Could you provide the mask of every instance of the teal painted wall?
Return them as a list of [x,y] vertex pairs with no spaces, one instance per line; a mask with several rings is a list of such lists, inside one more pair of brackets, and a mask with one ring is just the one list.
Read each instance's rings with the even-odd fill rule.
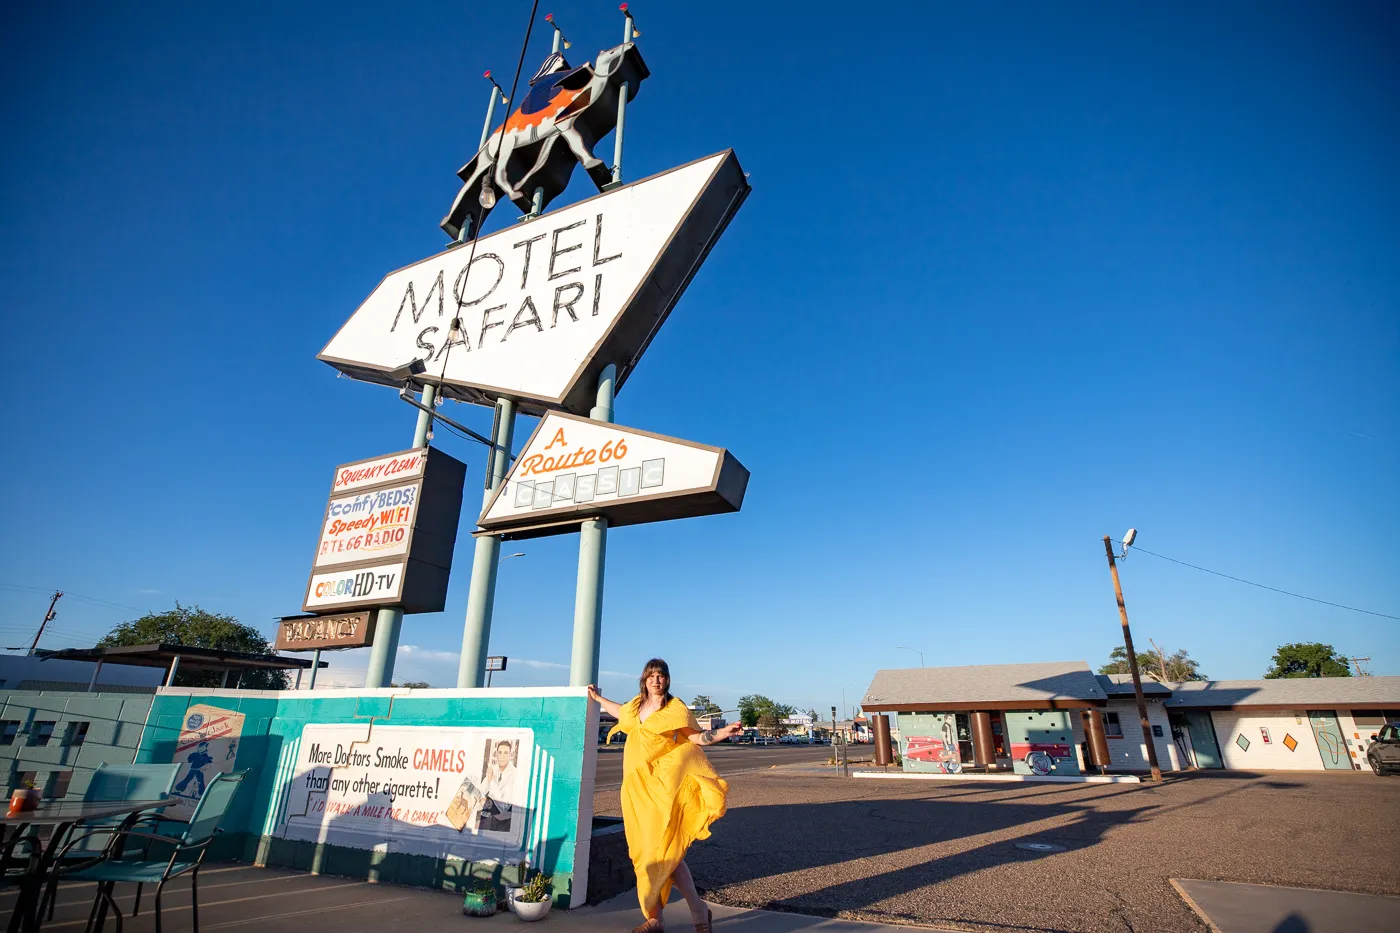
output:
[[[534,865],[555,877],[556,898],[568,901],[586,863],[591,812],[592,776],[584,777],[585,755],[593,746],[586,696],[522,695],[520,690],[373,692],[327,691],[293,692],[162,690],[151,707],[150,720],[135,760],[143,762],[172,762],[188,707],[199,704],[235,710],[246,716],[233,767],[252,770],[246,792],[240,793],[225,827],[240,835],[241,852],[224,852],[247,860],[411,884],[461,888],[471,876],[511,881],[513,870],[501,864],[520,860],[530,848]],[[310,724],[354,724],[396,727],[438,727],[527,728],[532,730],[536,752],[530,775],[532,794],[545,804],[530,816],[544,824],[527,835],[519,850],[478,862],[301,842],[277,837],[293,771],[304,753],[299,749],[303,728]],[[579,839],[580,806],[584,807],[584,839]],[[531,850],[530,839],[537,835],[540,843]]]
[[[0,744],[0,760],[6,768],[7,789],[18,787],[23,775],[33,772],[36,785],[52,796],[81,795],[86,789],[92,773],[99,764],[132,764],[154,697],[150,694],[25,691],[4,692],[0,711],[0,722],[15,724],[10,744]],[[37,732],[36,723],[54,723],[52,735],[44,745],[30,745]],[[86,722],[86,733],[80,745],[76,743],[75,726]],[[0,743],[11,730],[0,731]]]
[[1013,771],[1018,774],[1080,775],[1081,771],[1075,751],[1075,742],[1070,713],[1062,711],[1038,711],[1010,712],[1003,713],[1007,742],[1013,761]]
[[[902,769],[908,772],[959,773],[962,769],[956,735],[955,713],[917,713],[905,712],[895,714],[894,726],[899,730],[899,750],[902,761]],[[910,755],[912,737],[914,756]]]

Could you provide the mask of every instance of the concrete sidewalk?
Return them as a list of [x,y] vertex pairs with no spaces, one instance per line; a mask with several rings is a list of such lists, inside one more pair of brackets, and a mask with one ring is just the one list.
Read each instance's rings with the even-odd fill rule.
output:
[[1170,882],[1213,933],[1383,933],[1400,929],[1400,897],[1381,896],[1302,888],[1173,878]]
[[[311,926],[318,932],[371,933],[400,929],[438,933],[450,928],[487,931],[522,928],[523,922],[506,910],[490,918],[466,917],[461,912],[462,897],[443,892],[237,864],[209,865],[199,872],[199,925],[202,933],[224,930],[243,930],[261,933],[303,933]],[[732,933],[907,933],[908,928],[713,905],[715,929]],[[625,933],[642,920],[634,890],[602,904],[571,911],[557,909],[533,928],[571,933]],[[54,919],[43,924],[43,931],[70,933],[84,928],[96,889],[92,884],[61,884]],[[181,878],[170,882],[163,896],[163,927],[170,932],[192,929],[190,881]],[[152,933],[154,929],[153,891],[147,886],[137,918],[130,917],[135,891],[134,885],[118,885],[117,898],[123,909],[123,933]],[[664,914],[667,928],[675,933],[690,933],[693,929],[685,903],[675,893]],[[15,902],[15,890],[0,891],[0,915],[7,920]],[[109,915],[104,930],[115,931],[116,925]]]

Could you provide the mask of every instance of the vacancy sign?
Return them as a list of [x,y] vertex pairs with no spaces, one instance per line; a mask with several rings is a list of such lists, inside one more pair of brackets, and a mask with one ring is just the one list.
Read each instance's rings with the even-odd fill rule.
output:
[[512,537],[529,537],[575,531],[571,518],[601,516],[616,526],[735,511],[740,509],[750,473],[726,450],[570,415],[551,413],[544,417],[478,521],[482,528]]
[[499,395],[516,399],[525,413],[540,414],[549,409],[586,413],[594,402],[597,377],[606,364],[616,364],[619,388],[750,190],[733,151],[726,151],[614,190],[448,250],[387,275],[318,356],[353,378],[396,385],[387,373],[420,359],[426,372],[418,381],[443,379],[444,394],[466,401],[491,405]]

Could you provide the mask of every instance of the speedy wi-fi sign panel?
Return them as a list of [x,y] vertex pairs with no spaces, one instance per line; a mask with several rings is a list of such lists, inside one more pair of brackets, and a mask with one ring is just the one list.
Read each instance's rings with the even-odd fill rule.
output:
[[750,473],[726,450],[635,429],[552,412],[543,419],[478,521],[483,529],[517,538],[575,531],[577,519],[600,516],[616,526],[736,511],[741,507]]

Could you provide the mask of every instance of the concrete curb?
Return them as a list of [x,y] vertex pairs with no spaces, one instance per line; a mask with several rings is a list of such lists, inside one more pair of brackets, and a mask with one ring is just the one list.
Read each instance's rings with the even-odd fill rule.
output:
[[855,771],[850,776],[854,778],[907,780],[936,780],[970,782],[1027,783],[1077,783],[1090,784],[1141,783],[1140,777],[1129,775],[1045,776],[1010,774],[953,774],[910,772],[889,773],[881,772]]

